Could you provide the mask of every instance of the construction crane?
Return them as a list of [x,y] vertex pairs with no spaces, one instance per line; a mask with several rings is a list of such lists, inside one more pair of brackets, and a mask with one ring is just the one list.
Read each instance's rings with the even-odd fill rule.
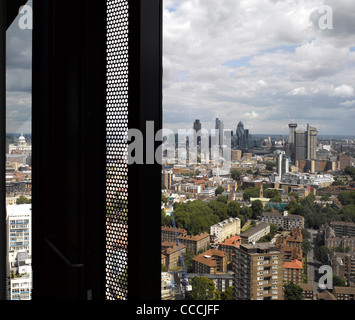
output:
[[180,259],[183,270],[182,273],[182,299],[185,299],[186,295],[186,292],[191,290],[191,285],[190,287],[189,283],[183,257],[178,236],[177,230],[173,213],[171,213],[171,219],[173,224],[176,240],[179,251]]

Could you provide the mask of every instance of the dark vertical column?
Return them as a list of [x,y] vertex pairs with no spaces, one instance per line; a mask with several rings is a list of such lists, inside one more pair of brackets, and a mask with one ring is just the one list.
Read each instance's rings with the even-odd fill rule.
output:
[[[144,139],[143,153],[144,157],[144,165],[133,164],[128,167],[129,179],[128,198],[129,252],[128,282],[129,288],[128,293],[129,299],[142,299],[147,300],[160,299],[160,280],[161,264],[160,251],[161,185],[161,167],[155,158],[155,151],[160,142],[154,142],[154,148],[146,145],[155,138],[155,134],[162,126],[162,0],[142,0],[138,1],[130,1],[130,5],[129,80],[129,128],[137,128],[142,132]],[[155,124],[152,129],[147,125],[148,121]]]
[[83,0],[73,2],[65,0],[58,1],[34,0],[33,57],[33,193],[32,201],[33,224],[33,299],[83,300],[88,299],[104,299],[105,267],[105,245],[104,241],[105,229],[105,105],[106,45],[105,36],[106,18],[105,1],[97,1],[93,3]]
[[6,300],[6,195],[5,172],[5,151],[6,129],[6,77],[6,7],[5,0],[0,0],[0,300]]

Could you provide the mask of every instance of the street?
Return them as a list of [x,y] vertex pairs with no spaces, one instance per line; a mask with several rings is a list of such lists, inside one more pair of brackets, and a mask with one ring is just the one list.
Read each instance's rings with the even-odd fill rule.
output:
[[310,240],[312,249],[311,250],[307,255],[307,271],[308,283],[313,284],[314,292],[321,292],[321,291],[318,285],[318,281],[319,277],[318,270],[321,264],[315,259],[314,254],[314,250],[315,242],[318,231],[319,230],[309,229],[305,229],[311,234],[311,238]]

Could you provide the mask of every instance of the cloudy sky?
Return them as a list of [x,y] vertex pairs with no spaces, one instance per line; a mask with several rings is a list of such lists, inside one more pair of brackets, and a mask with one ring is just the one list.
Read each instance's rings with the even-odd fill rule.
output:
[[241,120],[251,133],[288,134],[288,124],[292,118],[301,130],[306,128],[307,123],[317,128],[320,135],[334,134],[355,135],[355,1],[349,0],[164,0],[163,57],[163,109],[164,127],[175,130],[179,128],[191,128],[194,119],[200,119],[204,128],[210,129],[214,127],[215,118],[223,119],[225,127],[234,131]]
[[[32,31],[28,29],[21,29],[19,25],[19,19],[21,16],[20,14],[8,29],[6,35],[6,120],[6,129],[7,133],[15,133],[22,134],[31,133],[31,79],[32,57]],[[26,4],[31,5],[31,0]]]

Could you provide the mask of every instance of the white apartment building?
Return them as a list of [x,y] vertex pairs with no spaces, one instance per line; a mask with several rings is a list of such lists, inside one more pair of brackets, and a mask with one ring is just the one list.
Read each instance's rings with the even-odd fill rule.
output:
[[8,299],[13,300],[26,300],[31,299],[32,277],[31,257],[32,253],[31,234],[31,204],[23,204],[21,205],[10,205],[6,207],[7,217],[6,215],[7,237],[7,265],[8,289]]
[[222,242],[226,239],[232,236],[241,234],[240,233],[241,226],[241,222],[239,218],[233,218],[231,217],[210,227],[210,233],[211,237],[213,237],[214,244],[216,244]]

